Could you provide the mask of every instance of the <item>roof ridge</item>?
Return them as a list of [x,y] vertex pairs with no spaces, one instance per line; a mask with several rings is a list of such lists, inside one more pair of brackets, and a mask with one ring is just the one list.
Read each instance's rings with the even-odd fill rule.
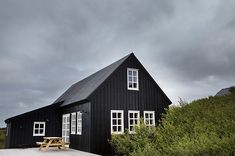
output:
[[96,74],[104,69],[109,67],[115,64],[123,59],[125,59],[123,61],[131,55],[133,53],[131,53],[122,58],[112,63],[107,66],[106,66],[99,70],[91,74],[77,82],[72,85],[74,85],[80,82],[81,81],[82,81]]

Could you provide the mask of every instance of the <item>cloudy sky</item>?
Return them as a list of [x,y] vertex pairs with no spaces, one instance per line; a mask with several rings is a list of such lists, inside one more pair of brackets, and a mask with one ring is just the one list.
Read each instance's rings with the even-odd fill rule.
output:
[[199,0],[195,1],[181,0],[106,0],[72,0],[68,1],[60,0],[37,1],[31,0],[0,0],[0,127],[5,126],[3,121],[9,117],[50,104],[72,84],[128,54],[133,51],[138,58],[169,97],[176,104],[180,97],[188,101],[213,95],[222,88],[234,85],[235,69],[235,0]]

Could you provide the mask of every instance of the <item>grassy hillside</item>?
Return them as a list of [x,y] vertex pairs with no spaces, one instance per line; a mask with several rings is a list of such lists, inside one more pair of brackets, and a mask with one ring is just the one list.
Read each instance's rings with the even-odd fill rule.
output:
[[116,152],[121,155],[133,155],[137,156],[148,155],[148,156],[155,155],[222,155],[235,155],[235,93],[233,89],[232,94],[221,97],[210,97],[194,101],[188,104],[183,104],[180,106],[170,108],[164,116],[162,122],[158,127],[151,130],[146,130],[145,126],[140,126],[136,135],[128,135],[130,134],[112,136],[111,144],[112,144]]
[[5,146],[5,129],[4,128],[0,128],[0,149],[4,148]]

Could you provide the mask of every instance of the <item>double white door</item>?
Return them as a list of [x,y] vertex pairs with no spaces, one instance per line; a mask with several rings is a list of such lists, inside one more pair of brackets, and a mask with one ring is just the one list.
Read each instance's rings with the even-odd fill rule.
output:
[[64,114],[62,117],[62,138],[64,142],[69,142],[70,128],[70,114]]

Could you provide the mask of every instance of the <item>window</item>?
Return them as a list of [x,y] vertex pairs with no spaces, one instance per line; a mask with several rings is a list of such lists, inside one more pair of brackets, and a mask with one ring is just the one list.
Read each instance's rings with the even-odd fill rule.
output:
[[123,110],[111,110],[111,134],[120,134],[124,132],[124,123],[123,114]]
[[45,136],[45,122],[34,122],[33,135],[34,136]]
[[138,126],[139,126],[139,122],[140,118],[139,115],[139,111],[128,111],[129,125],[129,133],[135,133],[135,127]]
[[138,77],[138,69],[136,69],[128,68],[127,71],[127,82],[128,90],[139,90]]
[[82,113],[81,112],[77,112],[77,134],[81,135],[82,133]]
[[75,134],[76,130],[76,113],[71,113],[71,134]]
[[155,126],[155,116],[154,111],[144,111],[144,122],[147,127]]

